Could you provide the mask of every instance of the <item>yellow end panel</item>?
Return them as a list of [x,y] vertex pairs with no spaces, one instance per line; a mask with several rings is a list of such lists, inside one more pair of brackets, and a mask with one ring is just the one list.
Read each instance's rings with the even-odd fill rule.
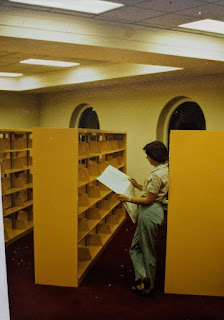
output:
[[34,238],[35,260],[35,279],[36,283],[41,284],[68,286],[77,286],[77,220],[77,202],[78,192],[77,188],[78,170],[77,166],[78,146],[78,141],[77,130],[69,129],[60,129],[34,128],[33,133],[33,157],[34,161],[33,166],[34,179],[33,183],[34,191]]
[[203,295],[224,296],[224,238],[223,234],[224,226],[224,132],[214,131],[172,131],[170,142],[170,182],[168,212],[167,245],[165,288],[165,293],[190,294]]

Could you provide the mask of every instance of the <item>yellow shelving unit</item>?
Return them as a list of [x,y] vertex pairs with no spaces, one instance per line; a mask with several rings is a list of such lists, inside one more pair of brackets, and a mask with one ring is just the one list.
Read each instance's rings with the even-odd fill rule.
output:
[[125,172],[126,168],[126,134],[119,132],[85,129],[66,129],[34,128],[33,133],[34,209],[34,244],[35,266],[35,283],[42,284],[77,287],[89,269],[120,227],[126,216],[125,210],[112,191],[99,182],[97,178],[109,164]]
[[10,244],[33,230],[32,207],[33,203],[32,196],[32,130],[16,129],[0,129],[0,151],[1,173],[2,195],[5,241],[6,245]]

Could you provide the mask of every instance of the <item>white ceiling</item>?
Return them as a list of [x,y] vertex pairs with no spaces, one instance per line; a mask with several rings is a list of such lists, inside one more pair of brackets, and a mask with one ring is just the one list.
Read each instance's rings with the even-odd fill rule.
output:
[[[224,0],[149,0],[145,1],[139,0],[106,0],[112,2],[122,3],[126,6],[97,15],[48,8],[17,4],[4,0],[0,0],[0,72],[17,72],[22,73],[27,77],[35,76],[48,77],[44,81],[45,85],[37,85],[30,88],[29,87],[20,90],[32,90],[48,87],[50,91],[53,87],[61,87],[80,84],[86,81],[73,81],[67,80],[52,82],[53,75],[62,75],[64,80],[67,76],[65,72],[53,67],[33,66],[20,64],[19,61],[29,58],[70,61],[80,62],[82,71],[88,73],[92,67],[96,70],[104,71],[104,76],[93,77],[91,81],[110,80],[122,77],[117,71],[125,63],[136,65],[141,64],[149,64],[179,67],[184,70],[169,72],[169,77],[183,77],[191,75],[198,76],[206,75],[223,74],[224,70],[224,35],[182,29],[177,25],[206,18],[224,21]],[[142,74],[136,70],[124,72],[123,77],[130,77]],[[15,90],[5,84],[1,87],[0,80],[0,90]],[[161,78],[161,75],[150,75],[154,78]]]
[[72,16],[87,17],[96,20],[101,20],[127,23],[135,25],[160,27],[163,28],[177,28],[179,24],[190,22],[200,19],[205,19],[209,18],[224,21],[224,0],[149,0],[145,1],[141,0],[106,0],[109,2],[123,3],[125,6],[100,14],[96,15],[85,13],[48,8],[29,5],[24,5],[17,3],[10,2],[7,0],[0,0],[0,5],[3,7],[8,7],[21,8],[38,11],[56,13]]

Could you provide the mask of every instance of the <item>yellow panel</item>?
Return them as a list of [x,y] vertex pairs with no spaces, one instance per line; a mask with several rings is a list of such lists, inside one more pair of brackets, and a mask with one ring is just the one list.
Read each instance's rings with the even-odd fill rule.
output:
[[167,239],[166,273],[165,282],[165,293],[171,293],[205,295],[224,296],[224,239],[223,235],[224,223],[224,132],[212,131],[171,131],[170,156],[170,180],[168,214]]
[[34,162],[33,166],[34,176],[34,238],[35,260],[35,281],[39,284],[44,284],[66,286],[77,286],[77,259],[77,197],[78,165],[77,161],[78,151],[78,139],[77,130],[73,129],[58,129],[36,128],[33,131],[33,154]]

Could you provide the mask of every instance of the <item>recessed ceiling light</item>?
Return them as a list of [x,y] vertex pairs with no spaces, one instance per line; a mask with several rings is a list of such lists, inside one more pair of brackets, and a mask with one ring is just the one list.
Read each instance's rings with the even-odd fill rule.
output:
[[215,33],[224,34],[224,22],[210,19],[204,19],[202,20],[201,20],[190,23],[183,24],[179,25],[179,27],[191,29],[204,31],[211,32]]
[[8,0],[11,2],[21,3],[24,4],[35,5],[54,8],[67,10],[84,12],[88,13],[99,14],[110,10],[113,9],[124,6],[123,4],[105,1],[93,0],[40,0]]
[[72,62],[58,61],[50,60],[34,59],[29,59],[21,61],[20,62],[20,63],[36,65],[52,66],[59,67],[71,67],[76,66],[81,64]]
[[0,77],[19,77],[24,75],[20,73],[14,73],[4,72],[0,72]]

